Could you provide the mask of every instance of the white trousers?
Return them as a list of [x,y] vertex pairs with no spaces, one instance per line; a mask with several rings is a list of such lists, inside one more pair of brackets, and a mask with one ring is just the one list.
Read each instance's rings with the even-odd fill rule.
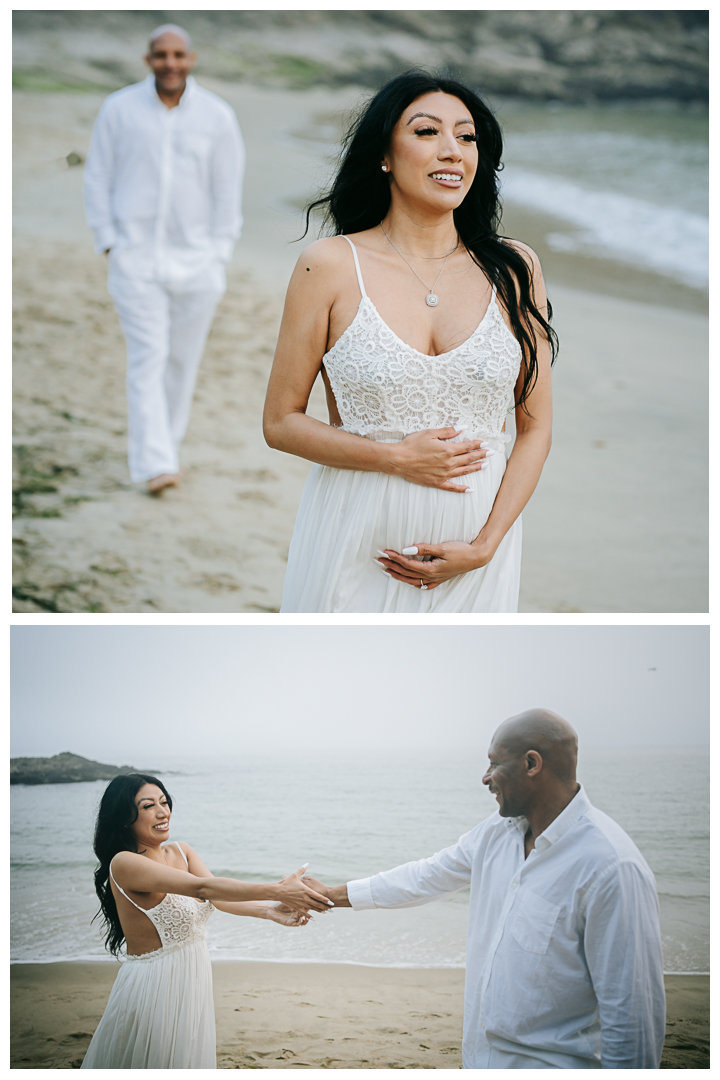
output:
[[197,373],[216,307],[223,294],[211,277],[204,289],[190,290],[126,278],[115,273],[109,285],[127,344],[127,389],[129,424],[128,458],[131,477],[134,482],[144,482],[164,473],[176,474],[179,470],[179,449],[188,424]]

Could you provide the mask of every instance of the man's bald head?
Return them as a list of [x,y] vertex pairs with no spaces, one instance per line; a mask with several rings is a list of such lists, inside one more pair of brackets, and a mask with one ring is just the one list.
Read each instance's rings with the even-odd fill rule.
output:
[[535,750],[542,758],[543,766],[549,769],[564,783],[573,783],[576,777],[578,746],[577,734],[569,723],[557,714],[546,709],[531,709],[510,718],[500,725],[493,737],[493,744],[502,746],[516,758]]
[[176,24],[168,23],[157,27],[151,34],[149,38],[149,52],[153,53],[153,47],[160,38],[168,34],[181,39],[188,53],[193,51],[192,41],[188,32]]

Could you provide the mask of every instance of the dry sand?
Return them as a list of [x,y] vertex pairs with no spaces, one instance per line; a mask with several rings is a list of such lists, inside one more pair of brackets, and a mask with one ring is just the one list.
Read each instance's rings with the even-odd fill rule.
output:
[[[464,971],[448,969],[378,969],[341,965],[286,964],[225,962],[213,965],[218,1041],[218,1068],[460,1068]],[[108,963],[43,965],[14,965],[11,969],[12,1018],[11,1041],[11,1068],[78,1068],[104,1008],[118,965]],[[666,976],[669,1021],[661,1068],[709,1068],[709,980],[706,976]]]
[[[84,154],[101,95],[16,93],[16,253],[15,438],[17,449],[14,611],[21,612],[273,612],[279,609],[288,544],[308,464],[266,448],[260,429],[262,403],[287,279],[299,248],[287,243],[299,231],[295,209],[315,188],[323,170],[314,132],[358,97],[358,91],[267,91],[206,81],[236,106],[249,148],[245,206],[247,222],[206,352],[182,460],[183,485],[154,500],[129,482],[125,460],[124,344],[106,287],[104,261],[93,254],[81,207],[82,168],[60,169],[70,150]],[[541,482],[524,515],[525,542],[520,610],[530,612],[701,612],[707,610],[706,483],[707,319],[669,304],[667,282],[659,291],[664,307],[606,295],[609,281],[603,279],[604,294],[582,291],[549,281],[563,348],[556,372],[555,444]],[[310,412],[325,418],[323,397],[315,390]],[[272,154],[279,166],[267,172],[258,167]]]

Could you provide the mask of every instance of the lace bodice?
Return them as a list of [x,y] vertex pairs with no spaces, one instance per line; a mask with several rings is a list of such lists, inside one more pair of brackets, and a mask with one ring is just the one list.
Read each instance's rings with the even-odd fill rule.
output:
[[323,359],[345,431],[364,436],[402,436],[416,431],[449,426],[465,429],[469,438],[481,435],[500,439],[520,368],[521,348],[504,321],[493,292],[487,312],[473,334],[460,347],[434,357],[424,354],[405,343],[387,326],[366,293],[354,244],[346,237],[352,248],[362,299],[353,322]]
[[158,905],[150,910],[142,909],[156,928],[162,944],[162,951],[166,951],[173,947],[189,944],[206,937],[206,925],[214,909],[209,901],[200,902],[191,897],[168,893]]
[[[214,909],[209,901],[200,902],[192,897],[168,893],[159,904],[150,909],[141,908],[118,884],[113,877],[116,887],[130,902],[147,916],[156,928],[161,942],[161,948],[150,953],[126,956],[128,961],[136,961],[158,957],[166,952],[204,939],[206,935],[206,925]],[[186,862],[185,855],[180,845],[176,845]],[[112,867],[109,873],[112,877]]]

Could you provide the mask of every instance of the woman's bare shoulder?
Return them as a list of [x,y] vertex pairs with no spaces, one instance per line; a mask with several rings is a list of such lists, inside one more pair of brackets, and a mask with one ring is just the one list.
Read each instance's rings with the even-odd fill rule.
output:
[[173,846],[177,852],[177,848],[175,845],[179,846],[183,853],[187,856],[196,855],[196,853],[192,847],[185,841],[170,841],[164,846],[168,849]]
[[534,250],[528,245],[518,240],[512,238],[502,237],[503,244],[514,249],[524,257],[526,262],[529,264],[533,271],[540,271],[541,269],[539,258]]
[[319,238],[311,243],[303,250],[298,260],[297,266],[305,268],[334,271],[347,263],[350,252],[348,242],[341,236]]
[[143,857],[138,853],[124,850],[115,854],[111,860],[110,865],[114,870],[119,868],[130,867],[137,864],[137,860]]

